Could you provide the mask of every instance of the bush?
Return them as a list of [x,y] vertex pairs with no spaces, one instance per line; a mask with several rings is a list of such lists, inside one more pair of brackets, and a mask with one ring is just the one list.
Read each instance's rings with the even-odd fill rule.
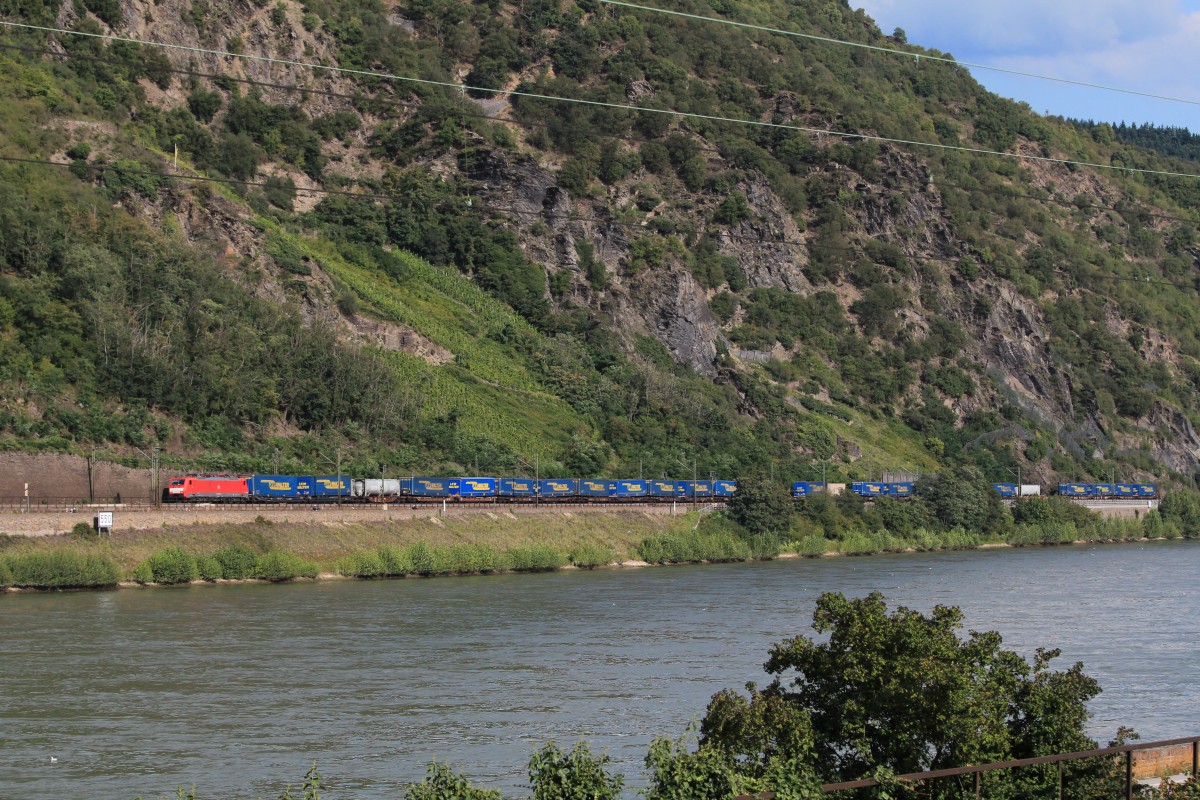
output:
[[531,546],[510,548],[506,554],[510,568],[516,571],[550,571],[561,568],[567,563],[567,559],[560,553],[547,545],[533,545]]
[[153,571],[148,561],[143,561],[134,568],[131,578],[136,582],[143,585],[153,582]]
[[0,560],[0,588],[5,588],[12,585],[13,581],[12,573],[7,564],[4,560]]
[[502,796],[499,791],[481,789],[474,786],[471,782],[448,765],[433,762],[428,766],[426,777],[421,783],[408,786],[404,795],[404,800],[501,800]]
[[85,539],[93,537],[97,532],[91,525],[86,522],[78,522],[71,528],[70,535],[75,538]]
[[256,576],[269,581],[285,581],[300,577],[315,578],[318,571],[316,565],[303,559],[292,553],[284,551],[273,550],[257,558]]
[[221,562],[211,555],[201,555],[195,557],[196,564],[198,569],[200,578],[206,581],[213,582],[222,579],[224,575]]
[[23,588],[75,588],[113,586],[119,581],[119,572],[116,565],[109,557],[100,555],[84,555],[71,551],[53,551],[9,556],[5,561],[11,576],[11,586]]
[[338,561],[337,570],[341,575],[362,578],[371,578],[382,577],[388,574],[385,562],[378,551],[367,551],[352,554],[344,557]]
[[405,575],[413,572],[413,564],[409,553],[393,546],[386,545],[379,548],[378,553],[385,570],[384,575],[394,576]]
[[211,556],[219,562],[224,578],[235,580],[255,577],[258,561],[258,556],[254,551],[245,546],[230,546],[217,551]]
[[578,742],[569,752],[565,752],[552,742],[545,745],[531,757],[528,767],[533,800],[619,800],[624,782],[622,775],[612,776],[605,771],[612,759],[606,755],[594,756],[585,742]]
[[750,545],[729,531],[706,533],[691,530],[650,537],[637,549],[641,558],[650,563],[678,563],[738,561],[749,559],[752,555]]
[[177,547],[170,547],[154,553],[147,560],[155,583],[168,584],[185,583],[200,579],[200,572],[194,557]]
[[569,555],[569,561],[577,567],[589,569],[610,564],[616,559],[612,550],[601,545],[586,542],[575,547]]

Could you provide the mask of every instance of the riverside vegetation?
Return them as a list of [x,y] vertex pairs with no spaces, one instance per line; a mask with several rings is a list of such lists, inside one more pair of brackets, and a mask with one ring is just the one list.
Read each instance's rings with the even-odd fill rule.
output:
[[725,511],[669,517],[635,513],[598,514],[581,521],[582,512],[540,515],[536,518],[470,516],[338,526],[275,524],[263,519],[252,525],[196,525],[117,534],[100,540],[81,524],[72,535],[42,538],[0,537],[0,588],[56,589],[112,586],[122,582],[165,584],[251,579],[277,581],[331,574],[357,578],[463,575],[555,570],[568,566],[589,569],[634,559],[652,564],[736,561],[785,555],[816,556],[965,548],[1004,544],[1017,546],[1200,537],[1200,492],[1175,491],[1139,519],[1111,519],[1062,498],[1027,498],[1009,508],[988,488],[961,483],[964,474],[921,481],[912,500],[880,499],[868,504],[855,495],[815,496],[795,505],[774,482],[753,477],[742,480],[738,494]]
[[[853,797],[883,800],[957,800],[976,796],[972,776],[911,784],[895,778],[901,774],[1098,748],[1086,733],[1087,703],[1101,691],[1079,662],[1059,671],[1050,666],[1060,652],[1039,648],[1031,660],[1004,648],[998,632],[962,632],[963,615],[956,607],[936,606],[928,616],[903,607],[892,610],[878,593],[853,600],[832,592],[818,598],[812,624],[816,638],[801,634],[773,645],[764,668],[771,679],[767,686],[722,691],[713,696],[696,730],[676,739],[655,739],[646,753],[645,800],[729,800],[737,795],[773,792],[779,800],[817,800],[821,784],[873,777],[881,786],[855,792]],[[1061,788],[1056,768],[1035,767],[1003,770],[983,776],[981,797],[991,800],[1109,800],[1124,794],[1124,769],[1116,758],[1098,758],[1064,763]],[[619,800],[626,776],[613,773],[610,758],[593,753],[585,741],[565,750],[553,741],[536,750],[528,764],[530,800]],[[500,792],[475,786],[464,774],[447,764],[431,763],[424,781],[408,786],[403,800],[503,800]],[[1135,789],[1139,800],[1194,800],[1197,784]],[[300,787],[306,800],[337,794],[313,765]],[[1132,731],[1119,728],[1112,745],[1137,737]],[[279,797],[293,798],[290,786]]]

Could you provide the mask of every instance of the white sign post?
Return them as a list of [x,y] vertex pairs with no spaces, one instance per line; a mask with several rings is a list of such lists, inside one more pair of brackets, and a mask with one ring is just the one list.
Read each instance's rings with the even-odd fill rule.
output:
[[95,523],[97,532],[101,534],[107,533],[111,535],[111,531],[113,526],[113,511],[99,511],[97,515]]

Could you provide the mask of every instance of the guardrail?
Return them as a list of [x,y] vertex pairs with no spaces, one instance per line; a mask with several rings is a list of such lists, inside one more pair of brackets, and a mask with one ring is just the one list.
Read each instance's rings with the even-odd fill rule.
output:
[[[1051,764],[1058,764],[1058,799],[1063,799],[1063,763],[1082,759],[1112,756],[1124,756],[1126,800],[1132,800],[1134,783],[1133,752],[1191,745],[1191,773],[1194,777],[1200,775],[1200,735],[1152,742],[1141,742],[1105,748],[1000,762],[897,775],[896,780],[917,783],[939,779],[974,775],[974,793],[977,800],[982,797],[982,775],[993,771]],[[829,794],[850,790],[880,786],[882,782],[873,778],[824,784],[820,787],[823,794]],[[739,796],[736,800],[774,800],[775,792],[765,792],[760,794]]]

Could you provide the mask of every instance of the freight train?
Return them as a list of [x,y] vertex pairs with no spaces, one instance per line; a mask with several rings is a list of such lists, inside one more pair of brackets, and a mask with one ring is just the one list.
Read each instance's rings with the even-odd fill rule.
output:
[[[1054,493],[1067,498],[1095,500],[1114,499],[1152,499],[1160,497],[1157,485],[1150,483],[1065,483],[1058,485]],[[843,486],[851,493],[867,499],[883,497],[904,498],[913,496],[915,489],[914,482],[887,482],[857,481]],[[1003,483],[996,483],[991,486],[1004,499],[1042,495],[1042,487],[1038,485]],[[827,492],[827,485],[819,482],[794,482],[792,492],[793,498],[804,498]]]
[[620,502],[725,501],[736,492],[736,482],[731,480],[707,480],[571,478],[448,477],[360,478],[333,475],[316,476],[253,475],[244,477],[224,476],[191,476],[172,478],[164,491],[164,500],[171,502],[307,502],[314,503],[337,502],[439,502],[443,501],[540,502]]

